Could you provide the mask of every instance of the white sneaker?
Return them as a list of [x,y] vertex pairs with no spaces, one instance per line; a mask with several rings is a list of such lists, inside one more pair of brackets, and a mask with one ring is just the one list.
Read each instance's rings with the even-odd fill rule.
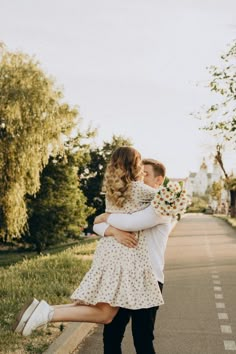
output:
[[37,306],[38,306],[39,302],[36,298],[32,299],[24,305],[24,306],[18,315],[15,323],[12,328],[14,332],[19,333],[21,333],[23,330],[26,323],[33,312]]
[[52,308],[46,301],[42,300],[43,301],[40,301],[38,305],[34,311],[29,318],[22,332],[23,337],[24,336],[29,336],[32,332],[34,330],[37,328],[47,324],[49,321],[49,317],[50,313],[54,310]]

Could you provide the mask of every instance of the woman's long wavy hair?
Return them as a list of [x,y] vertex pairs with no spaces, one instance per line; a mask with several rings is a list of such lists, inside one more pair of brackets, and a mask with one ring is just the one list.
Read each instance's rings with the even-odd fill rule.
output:
[[127,199],[129,199],[131,190],[131,182],[141,180],[143,176],[143,167],[140,153],[136,149],[127,146],[123,146],[116,149],[112,155],[110,162],[108,163],[104,178],[103,189],[109,202],[118,207],[122,207]]

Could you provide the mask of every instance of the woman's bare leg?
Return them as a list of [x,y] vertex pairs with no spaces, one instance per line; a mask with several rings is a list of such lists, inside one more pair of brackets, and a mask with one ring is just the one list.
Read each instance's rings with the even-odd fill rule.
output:
[[76,301],[73,302],[68,304],[54,305],[53,306],[54,309],[65,308],[72,307],[80,305],[84,305]]
[[54,311],[53,316],[50,322],[85,322],[98,323],[107,324],[111,322],[118,311],[119,307],[112,307],[108,304],[104,303],[99,303],[95,305],[77,305],[62,307],[56,307],[58,306],[53,307]]
[[107,324],[111,322],[118,311],[119,307],[113,307],[106,303],[99,303],[95,305],[79,305],[77,301],[77,303],[67,304],[68,306],[59,307],[57,306],[54,307],[49,305],[46,301],[43,300],[36,304],[36,307],[32,310],[30,315],[28,312],[31,305],[35,303],[34,298],[17,320],[14,330],[20,333],[24,336],[28,336],[37,328],[50,322],[85,322]]

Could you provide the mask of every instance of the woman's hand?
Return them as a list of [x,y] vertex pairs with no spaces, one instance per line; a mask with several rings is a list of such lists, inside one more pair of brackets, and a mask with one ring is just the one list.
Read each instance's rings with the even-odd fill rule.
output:
[[94,224],[103,223],[103,222],[107,222],[107,219],[110,214],[111,213],[105,213],[98,215],[94,220]]

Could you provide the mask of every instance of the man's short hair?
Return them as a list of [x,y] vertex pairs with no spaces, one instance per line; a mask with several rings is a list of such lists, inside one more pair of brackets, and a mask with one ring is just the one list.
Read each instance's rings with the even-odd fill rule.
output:
[[165,167],[160,161],[153,159],[143,159],[142,161],[143,165],[151,165],[153,168],[154,173],[155,177],[160,176],[165,177],[166,172],[166,168]]

